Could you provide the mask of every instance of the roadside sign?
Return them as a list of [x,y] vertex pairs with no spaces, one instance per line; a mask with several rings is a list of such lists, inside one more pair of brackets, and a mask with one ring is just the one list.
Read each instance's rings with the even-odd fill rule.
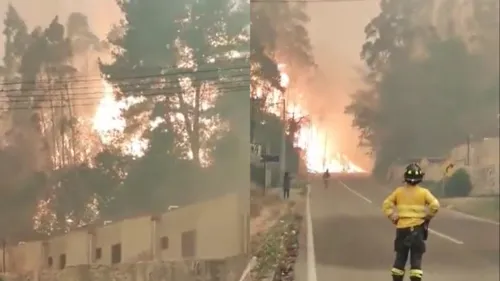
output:
[[453,163],[450,163],[445,167],[444,174],[446,177],[450,177],[454,172],[454,167],[455,167]]
[[275,162],[275,163],[279,162],[279,155],[267,155],[263,154],[265,155],[261,155],[261,162],[269,163],[271,162]]

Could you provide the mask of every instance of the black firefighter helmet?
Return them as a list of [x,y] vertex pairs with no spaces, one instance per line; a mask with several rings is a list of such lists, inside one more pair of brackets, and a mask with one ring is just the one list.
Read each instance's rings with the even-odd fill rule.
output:
[[412,163],[406,167],[404,174],[404,181],[409,184],[412,185],[416,185],[422,182],[423,178],[425,174],[419,165],[415,163]]

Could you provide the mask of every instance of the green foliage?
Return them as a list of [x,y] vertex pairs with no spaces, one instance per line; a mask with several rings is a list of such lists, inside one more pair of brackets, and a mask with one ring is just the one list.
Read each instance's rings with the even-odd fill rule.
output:
[[446,197],[465,197],[469,195],[473,187],[469,174],[465,169],[459,169],[451,175],[450,178],[445,181],[444,192]]
[[[498,68],[491,59],[495,42],[484,38],[498,37],[498,24],[495,30],[490,23],[484,23],[485,19],[476,16],[467,20],[478,24],[469,31],[483,40],[471,40],[465,32],[457,27],[455,20],[443,14],[443,22],[434,22],[432,13],[445,5],[452,5],[446,9],[459,8],[460,2],[454,1],[409,1],[385,0],[381,3],[381,13],[366,26],[366,42],[363,46],[361,56],[369,69],[365,76],[366,87],[353,94],[352,102],[344,111],[354,117],[353,126],[360,131],[360,145],[370,148],[372,153],[376,156],[374,174],[381,176],[385,174],[390,163],[399,158],[409,158],[415,155],[430,156],[446,154],[452,147],[465,141],[467,135],[487,136],[498,129],[497,113],[498,91],[494,97],[492,93],[498,89]],[[498,14],[482,15],[493,22],[498,22]],[[492,4],[493,0],[479,1]],[[479,13],[479,4],[474,9]],[[490,29],[480,27],[486,24]]]

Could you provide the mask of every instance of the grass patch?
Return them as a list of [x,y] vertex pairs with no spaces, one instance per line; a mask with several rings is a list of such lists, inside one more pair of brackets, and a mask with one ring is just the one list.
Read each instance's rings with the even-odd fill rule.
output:
[[500,220],[500,200],[498,196],[494,197],[475,197],[453,198],[441,199],[442,205],[454,210],[480,217],[498,221]]

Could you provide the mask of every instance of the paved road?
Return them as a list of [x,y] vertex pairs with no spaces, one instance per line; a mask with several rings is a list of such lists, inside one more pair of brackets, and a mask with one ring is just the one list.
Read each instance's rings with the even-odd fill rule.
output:
[[[332,180],[331,186],[326,190],[319,183],[313,184],[310,201],[316,263],[317,280],[306,280],[311,281],[383,281],[390,280],[390,270],[393,260],[392,248],[394,228],[382,215],[380,208],[383,199],[390,191],[367,177],[353,176],[344,176]],[[480,222],[450,211],[443,210],[431,225],[433,231],[428,243],[428,251],[424,259],[424,281],[468,281],[472,280],[491,281],[499,281],[499,226],[492,223]]]

